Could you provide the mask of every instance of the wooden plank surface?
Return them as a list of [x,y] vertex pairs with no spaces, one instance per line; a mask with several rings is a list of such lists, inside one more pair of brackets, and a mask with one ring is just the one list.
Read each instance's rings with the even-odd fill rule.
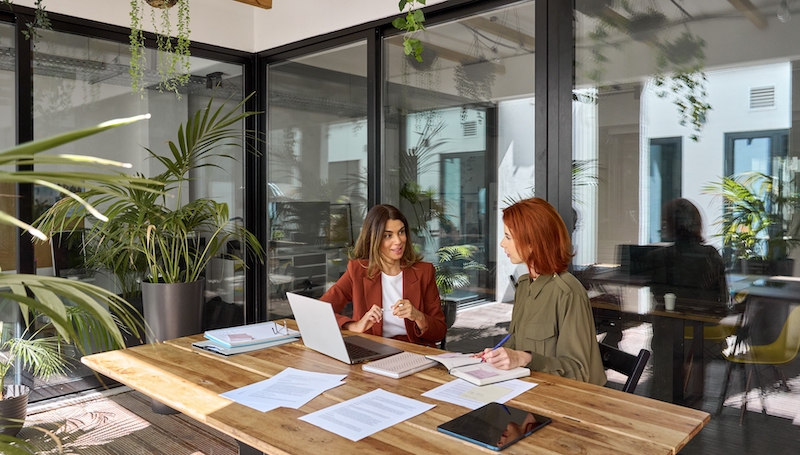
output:
[[[420,396],[424,392],[455,379],[442,367],[435,367],[399,380],[364,372],[360,365],[350,366],[306,348],[299,342],[239,355],[227,357],[192,348],[190,343],[203,338],[199,335],[157,344],[85,356],[82,361],[91,368],[264,452],[283,454],[329,451],[333,453],[429,453],[456,454],[493,452],[437,432],[436,426],[466,412],[466,408]],[[509,403],[515,406],[552,417],[552,424],[504,450],[508,454],[549,454],[572,453],[613,454],[674,454],[709,421],[707,413],[605,388],[535,372],[528,380],[540,384]],[[433,409],[355,443],[302,421],[298,417],[359,396],[377,388],[436,405]],[[346,384],[327,391],[298,410],[282,408],[263,413],[223,398],[218,394],[271,377],[289,366],[310,371],[347,374]],[[379,340],[414,352],[435,353],[436,349],[375,337]]]

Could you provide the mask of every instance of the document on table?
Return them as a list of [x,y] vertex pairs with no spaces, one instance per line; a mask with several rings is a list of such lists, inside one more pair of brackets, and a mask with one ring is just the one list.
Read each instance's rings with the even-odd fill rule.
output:
[[296,409],[300,407],[323,392],[342,384],[346,374],[331,374],[312,372],[290,368],[287,368],[271,378],[221,394],[220,395],[227,398],[257,410],[264,412],[280,407],[284,407]]
[[422,394],[424,396],[466,407],[470,409],[476,409],[490,402],[504,403],[529,390],[538,384],[514,379],[483,386],[478,386],[462,379],[457,379]]
[[436,406],[379,389],[366,394],[301,417],[299,419],[349,439],[356,442],[375,433],[427,411]]

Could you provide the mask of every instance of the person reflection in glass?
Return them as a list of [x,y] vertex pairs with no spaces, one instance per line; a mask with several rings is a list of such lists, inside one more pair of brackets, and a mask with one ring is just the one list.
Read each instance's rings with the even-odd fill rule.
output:
[[509,421],[505,430],[502,434],[497,444],[497,447],[502,448],[507,444],[515,441],[524,435],[532,431],[539,423],[531,413],[528,413],[523,422],[519,424],[513,421]]
[[673,244],[651,251],[647,257],[651,277],[650,288],[657,300],[662,303],[664,294],[670,292],[676,295],[678,305],[686,305],[694,307],[714,307],[726,305],[727,289],[724,263],[717,249],[712,246],[704,244],[705,240],[702,235],[702,219],[699,211],[693,203],[683,197],[668,201],[662,208],[662,227],[661,234],[662,240]]

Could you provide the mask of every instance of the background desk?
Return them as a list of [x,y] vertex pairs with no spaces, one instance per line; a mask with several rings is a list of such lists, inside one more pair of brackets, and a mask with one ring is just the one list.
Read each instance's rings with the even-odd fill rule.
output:
[[[360,365],[350,366],[306,348],[300,342],[231,357],[224,357],[190,348],[191,342],[201,339],[199,335],[157,344],[91,355],[82,359],[86,365],[240,441],[242,453],[298,454],[303,453],[452,453],[463,454],[488,452],[476,445],[439,433],[436,426],[467,412],[466,408],[420,396],[423,392],[455,379],[441,367],[434,367],[399,380],[364,372]],[[505,454],[565,454],[569,453],[616,454],[675,454],[710,420],[707,413],[605,388],[535,372],[528,380],[540,384],[508,404],[552,417],[552,424],[504,450]],[[302,421],[298,417],[361,395],[377,388],[434,404],[435,408],[356,443]],[[298,410],[283,408],[263,413],[220,397],[221,393],[272,377],[288,366],[311,371],[347,374],[346,384],[323,393]],[[441,351],[398,341],[369,336],[374,339],[414,352],[433,353]]]
[[[605,301],[610,294],[595,297],[590,300],[596,317],[603,319],[615,314],[624,320],[648,322],[652,324],[653,338],[651,345],[653,370],[652,389],[652,398],[678,404],[690,404],[702,398],[705,384],[704,341],[704,324],[718,324],[724,318],[730,317],[725,308],[714,310],[679,308],[674,311],[666,311],[662,304],[654,307],[647,287],[629,286],[620,286],[614,294],[616,302]],[[693,356],[690,374],[686,369],[686,339],[684,330],[686,326],[691,327],[693,335],[689,348]],[[688,373],[690,381],[687,388],[683,387]]]

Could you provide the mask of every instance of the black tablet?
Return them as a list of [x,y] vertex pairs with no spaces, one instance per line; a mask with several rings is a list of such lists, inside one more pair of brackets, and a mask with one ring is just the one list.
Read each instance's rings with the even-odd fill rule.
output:
[[480,445],[495,450],[501,450],[538,430],[551,422],[550,418],[499,403],[489,403],[477,409],[438,426],[437,429],[442,432]]

